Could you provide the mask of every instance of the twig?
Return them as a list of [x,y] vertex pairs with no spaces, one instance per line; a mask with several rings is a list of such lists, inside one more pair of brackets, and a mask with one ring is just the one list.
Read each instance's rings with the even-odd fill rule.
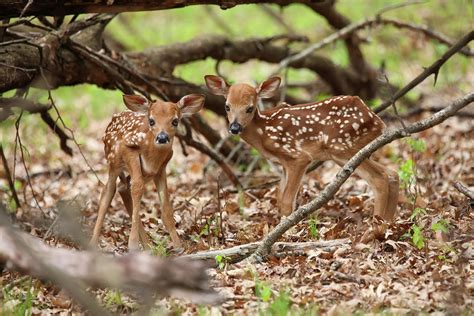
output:
[[[392,25],[398,28],[404,28],[416,32],[421,32],[427,37],[437,41],[442,44],[447,45],[445,46],[450,46],[454,45],[454,40],[443,34],[437,31],[431,29],[427,26],[423,25],[419,25],[405,22],[394,19],[385,18],[381,20],[381,24]],[[459,52],[464,55],[468,57],[474,57],[474,52],[467,46],[462,48]]]
[[251,256],[250,261],[261,261],[270,253],[272,245],[289,229],[327,203],[332,198],[342,185],[362,162],[377,150],[383,146],[397,139],[403,138],[430,128],[439,124],[470,103],[474,101],[474,91],[454,101],[440,111],[428,118],[414,123],[407,126],[406,129],[402,128],[393,130],[387,130],[381,135],[364,147],[347,162],[341,169],[336,176],[334,180],[325,187],[316,198],[307,204],[300,207],[285,219],[280,222],[263,240],[260,246]]
[[13,198],[16,204],[16,207],[21,207],[21,206],[15,187],[13,179],[11,175],[9,166],[3,150],[3,147],[0,143],[0,153],[2,160],[7,179],[12,195]]
[[[446,40],[447,37],[443,35],[440,37],[440,33],[435,33],[422,26],[416,26],[412,24],[405,23],[390,19],[380,18],[379,16],[350,24],[343,28],[333,33],[322,40],[310,46],[296,54],[290,56],[280,61],[278,68],[272,73],[275,75],[281,72],[285,68],[289,66],[293,63],[306,57],[318,50],[334,42],[339,39],[343,38],[352,33],[366,27],[382,24],[391,24],[400,27],[405,27],[414,30],[420,31],[436,40],[437,40],[444,44],[449,45],[449,40]],[[474,53],[464,50],[463,54],[467,54],[469,56]],[[440,38],[444,38],[444,40],[440,40]]]
[[2,42],[0,43],[0,47],[4,46],[8,46],[11,45],[24,43],[28,41],[27,39],[15,39],[17,40],[12,40],[4,42]]
[[261,10],[276,22],[283,28],[284,28],[287,33],[292,34],[296,34],[296,31],[292,28],[290,24],[286,23],[281,14],[276,13],[271,7],[271,6],[267,4],[263,4],[259,6]]
[[[74,45],[71,45],[70,49],[82,56],[86,59],[100,67],[112,78],[113,78],[114,82],[118,89],[122,90],[126,94],[134,94],[134,89],[130,85],[130,83],[126,82],[122,77],[119,72],[112,68],[96,56],[88,52],[88,51],[78,44]],[[139,91],[146,96],[147,95],[143,90]],[[136,90],[140,90],[139,88]]]
[[18,19],[12,22],[4,24],[0,24],[0,28],[6,28],[18,25],[23,24],[26,22],[28,22],[36,18],[37,17],[32,17],[28,18],[24,18]]
[[375,14],[378,16],[379,16],[389,11],[401,8],[412,5],[418,4],[422,4],[427,2],[427,0],[411,0],[409,1],[408,1],[400,3],[391,4],[384,7]]
[[61,150],[65,152],[68,156],[73,156],[73,151],[71,147],[66,142],[72,138],[66,134],[55,122],[47,111],[39,112],[42,119],[59,138],[60,140],[60,146]]
[[[127,67],[108,56],[103,54],[98,53],[94,51],[88,47],[77,42],[72,40],[70,40],[71,45],[70,46],[78,48],[80,53],[81,51],[83,56],[86,51],[89,55],[94,56],[106,62],[115,66],[124,71],[136,79],[143,84],[147,85],[153,93],[159,97],[163,100],[168,101],[169,99],[167,95],[159,88],[150,81],[136,71]],[[98,65],[103,66],[103,63],[97,63]],[[96,61],[94,58],[90,60]]]
[[232,183],[234,185],[239,188],[243,187],[242,186],[238,178],[233,172],[231,168],[224,160],[219,153],[208,147],[204,144],[192,138],[192,131],[190,126],[188,122],[183,121],[186,129],[186,134],[177,136],[183,138],[186,144],[194,148],[207,155],[217,163]]
[[438,73],[441,67],[448,59],[459,51],[471,41],[474,39],[474,30],[468,33],[457,42],[436,61],[429,67],[427,68],[415,78],[411,81],[405,86],[394,94],[390,99],[382,103],[381,105],[374,109],[374,113],[379,113],[392,105],[398,99],[403,96],[416,86],[423,81],[429,76],[433,74],[436,76],[434,80],[436,84],[436,82]]
[[15,139],[15,143],[19,146],[22,163],[26,174],[27,180],[27,182],[31,190],[33,198],[35,202],[35,203],[40,210],[43,211],[43,210],[39,204],[35,191],[32,184],[28,168],[27,169],[26,162],[24,152],[24,147],[21,140],[20,133],[19,128],[20,130],[20,123],[23,113],[23,109],[15,123],[16,132]]
[[74,134],[74,131],[66,125],[56,105],[51,93],[51,90],[48,90],[48,98],[58,117],[58,118],[63,126],[63,128],[67,130],[70,134],[70,138],[74,143],[78,149],[80,154],[88,167],[90,171],[92,171],[98,181],[98,183],[102,185],[102,183],[97,173],[87,159],[80,146]]
[[455,181],[453,185],[459,192],[463,194],[471,200],[474,201],[474,192],[473,192],[470,190],[460,182],[459,181]]
[[230,35],[234,35],[235,33],[222,17],[220,14],[216,14],[213,7],[209,6],[204,6],[203,8],[206,13],[223,32],[226,33]]

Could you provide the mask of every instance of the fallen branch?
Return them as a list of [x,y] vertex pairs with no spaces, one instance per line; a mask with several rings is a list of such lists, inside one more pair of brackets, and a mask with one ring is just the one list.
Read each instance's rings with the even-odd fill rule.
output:
[[463,194],[467,197],[472,201],[474,201],[474,192],[473,192],[470,190],[460,182],[459,181],[455,181],[453,185],[459,192]]
[[[295,254],[299,255],[306,254],[310,250],[319,249],[328,252],[332,252],[342,245],[350,245],[350,238],[346,238],[344,239],[326,240],[311,242],[278,242],[273,244],[271,248],[271,255],[279,257]],[[222,256],[226,263],[236,263],[250,256],[259,246],[262,242],[254,242],[247,244],[236,246],[230,248],[204,251],[193,254],[182,256],[182,258],[205,260],[209,260],[215,263],[216,256]]]
[[250,257],[250,261],[260,261],[270,253],[272,245],[289,229],[327,203],[332,198],[342,185],[362,162],[377,150],[383,146],[397,139],[403,138],[430,128],[442,122],[470,103],[474,101],[474,92],[468,94],[461,98],[457,99],[440,111],[428,118],[409,125],[404,128],[384,131],[382,135],[378,137],[363,148],[346,163],[337,174],[334,181],[327,185],[314,200],[300,207],[285,219],[280,222],[264,239],[254,254]]
[[[56,275],[61,273],[61,279],[70,283],[80,281],[88,286],[120,288],[132,293],[147,291],[163,296],[169,295],[193,300],[202,303],[216,303],[221,299],[209,286],[206,271],[207,266],[201,262],[182,259],[163,259],[144,253],[136,253],[119,257],[115,257],[92,252],[49,247],[37,238],[9,227],[0,225],[0,261],[4,263],[7,269],[14,270],[42,279],[55,281],[50,274],[51,270]],[[65,287],[61,281],[58,285]]]

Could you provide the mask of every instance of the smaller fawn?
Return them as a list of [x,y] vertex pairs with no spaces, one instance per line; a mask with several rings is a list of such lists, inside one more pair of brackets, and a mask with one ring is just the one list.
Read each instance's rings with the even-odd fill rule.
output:
[[[339,96],[318,102],[291,106],[285,105],[262,111],[257,108],[259,99],[272,97],[278,89],[281,79],[277,77],[270,78],[262,83],[256,88],[246,84],[235,84],[230,86],[219,76],[205,75],[206,84],[211,93],[224,96],[226,100],[225,108],[229,122],[229,132],[233,134],[241,134],[242,139],[254,147],[266,158],[280,163],[284,170],[277,199],[282,215],[288,215],[296,208],[295,200],[305,172],[312,161],[332,160],[341,166],[363,147],[381,134],[385,126],[382,120],[371,111],[358,96]],[[368,182],[375,194],[374,214],[388,221],[393,220],[397,208],[399,181],[397,173],[368,158],[355,171]]]
[[[98,240],[106,212],[116,191],[116,181],[119,176],[121,184],[119,191],[125,206],[132,220],[132,224],[128,244],[129,250],[137,250],[139,246],[139,239],[145,249],[149,249],[150,241],[140,219],[140,202],[147,182],[153,180],[157,188],[161,205],[161,216],[163,223],[170,235],[174,247],[181,247],[181,243],[176,231],[172,208],[167,187],[166,166],[173,154],[172,147],[173,141],[180,119],[198,112],[203,107],[205,96],[197,94],[191,94],[183,97],[176,103],[159,101],[151,102],[144,97],[137,95],[123,95],[124,104],[132,111],[126,111],[114,115],[105,132],[103,138],[105,155],[109,166],[108,180],[100,198],[98,216],[90,243],[93,246],[97,245]],[[124,172],[128,172],[130,176],[130,184]]]

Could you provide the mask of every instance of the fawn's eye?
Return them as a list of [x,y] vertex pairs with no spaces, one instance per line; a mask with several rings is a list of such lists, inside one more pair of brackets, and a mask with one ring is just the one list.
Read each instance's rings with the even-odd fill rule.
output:
[[252,113],[254,108],[255,107],[251,106],[247,108],[246,113]]
[[225,109],[228,113],[230,111],[230,107],[227,105],[225,105]]
[[149,120],[149,124],[150,126],[154,126],[155,124],[155,120],[151,118]]
[[179,121],[176,117],[174,120],[173,118],[172,125],[175,127],[177,127],[179,123]]

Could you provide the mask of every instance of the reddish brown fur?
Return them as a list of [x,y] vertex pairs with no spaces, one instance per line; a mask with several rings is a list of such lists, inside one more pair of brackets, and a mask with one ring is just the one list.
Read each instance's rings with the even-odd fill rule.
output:
[[[150,242],[149,238],[142,225],[139,215],[140,200],[144,192],[146,182],[153,180],[159,192],[159,196],[162,206],[161,212],[162,220],[171,237],[174,246],[179,247],[181,243],[177,234],[166,181],[166,166],[172,155],[172,144],[176,129],[172,122],[181,118],[183,113],[190,114],[197,112],[203,105],[204,97],[199,95],[190,95],[182,98],[179,103],[157,101],[149,105],[145,98],[137,96],[124,96],[124,101],[129,108],[139,112],[127,111],[114,115],[106,130],[103,140],[106,157],[109,167],[109,178],[107,184],[102,193],[99,205],[99,212],[93,235],[90,243],[96,246],[105,215],[116,189],[116,180],[120,175],[121,183],[119,191],[129,214],[132,218],[132,227],[129,239],[129,249],[137,249],[139,239],[146,249]],[[168,143],[158,143],[158,136],[162,132],[168,136]],[[124,175],[126,170],[130,175],[130,184]],[[149,123],[152,119],[154,124]]]
[[[206,83],[211,92],[227,97],[226,104],[229,108],[228,120],[242,125],[241,138],[261,152],[264,157],[279,162],[283,167],[284,174],[281,181],[278,198],[281,212],[288,216],[295,207],[296,196],[306,169],[312,161],[330,159],[342,165],[364,146],[381,134],[385,126],[382,120],[366,106],[358,96],[338,96],[318,102],[288,106],[283,106],[263,111],[257,109],[258,98],[269,97],[276,91],[280,82],[280,78],[271,78],[256,88],[243,84],[228,85],[221,78],[214,76],[205,76]],[[368,158],[356,171],[367,180],[375,193],[375,214],[392,221],[396,211],[398,196],[398,175]],[[250,106],[256,108],[250,113],[246,113]]]

